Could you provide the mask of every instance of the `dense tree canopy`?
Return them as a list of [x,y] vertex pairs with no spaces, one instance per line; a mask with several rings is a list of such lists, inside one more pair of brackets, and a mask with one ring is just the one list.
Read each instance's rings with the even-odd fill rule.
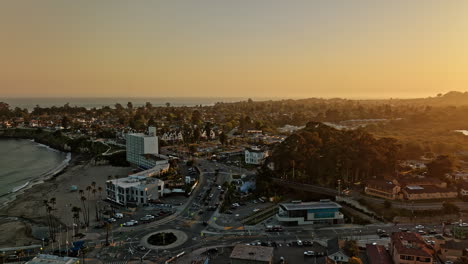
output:
[[270,160],[273,161],[276,174],[280,177],[285,177],[295,181],[311,183],[319,183],[327,185],[334,185],[338,179],[348,182],[356,182],[377,175],[390,174],[395,172],[399,147],[396,140],[389,138],[376,139],[370,134],[362,130],[338,130],[321,123],[309,122],[305,128],[292,135],[274,149]]

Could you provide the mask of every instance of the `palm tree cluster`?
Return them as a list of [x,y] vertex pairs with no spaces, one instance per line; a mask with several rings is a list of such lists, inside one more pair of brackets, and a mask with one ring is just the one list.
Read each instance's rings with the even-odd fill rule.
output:
[[[92,201],[94,201],[95,215],[96,221],[99,221],[101,217],[100,214],[100,207],[99,201],[102,200],[102,191],[104,190],[93,181],[90,185],[85,188],[85,190],[79,190],[80,199],[81,203],[81,209],[79,210],[82,214],[84,223],[89,228],[90,220],[90,209],[92,205]],[[99,198],[95,197],[99,192]],[[77,219],[79,223],[79,211]],[[94,197],[91,197],[91,193],[92,195]],[[77,211],[75,208],[75,212]],[[86,190],[86,195],[85,193]]]
[[57,229],[59,223],[58,222],[53,212],[57,210],[55,206],[56,204],[56,198],[53,197],[48,200],[43,200],[43,204],[46,210],[47,222],[48,227],[49,231],[49,239],[53,241],[55,241],[56,237]]

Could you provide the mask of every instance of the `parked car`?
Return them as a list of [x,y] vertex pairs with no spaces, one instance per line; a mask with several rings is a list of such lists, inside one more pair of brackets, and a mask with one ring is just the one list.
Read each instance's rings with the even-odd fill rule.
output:
[[305,251],[304,254],[304,256],[315,256],[315,252],[313,251]]
[[106,220],[108,221],[106,222],[113,223],[117,221],[115,218],[110,218]]
[[422,229],[425,227],[422,225],[418,225],[414,228],[418,229]]
[[114,218],[119,219],[123,218],[123,214],[121,213],[115,213]]
[[297,240],[297,245],[299,246],[303,246],[303,242],[301,240]]

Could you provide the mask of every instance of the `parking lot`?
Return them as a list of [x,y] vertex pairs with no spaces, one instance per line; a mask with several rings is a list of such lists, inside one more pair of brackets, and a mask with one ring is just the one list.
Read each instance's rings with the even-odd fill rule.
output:
[[220,215],[216,221],[217,224],[224,226],[229,226],[242,225],[241,220],[255,213],[254,210],[261,210],[265,208],[269,207],[273,205],[272,203],[268,202],[263,203],[257,200],[251,200],[244,203],[237,203],[240,205],[237,207],[231,207],[232,214],[228,213],[224,213]]

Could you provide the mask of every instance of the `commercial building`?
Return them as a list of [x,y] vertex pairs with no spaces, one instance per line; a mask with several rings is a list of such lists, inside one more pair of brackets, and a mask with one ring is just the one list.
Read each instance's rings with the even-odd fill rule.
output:
[[265,158],[269,156],[269,151],[265,149],[262,149],[258,147],[249,147],[251,148],[246,148],[244,152],[245,158],[245,162],[246,164],[259,165],[263,164]]
[[110,180],[106,182],[106,187],[107,199],[111,201],[125,206],[130,205],[138,206],[142,204],[145,204],[152,200],[156,200],[163,196],[164,190],[164,181],[144,175],[131,175],[131,176],[124,178]]
[[159,153],[158,138],[156,135],[156,130],[154,127],[150,127],[147,134],[141,133],[132,133],[126,135],[126,157],[128,162],[144,169],[148,169],[167,161],[163,158],[159,158]]
[[390,253],[395,264],[422,264],[433,263],[433,256],[434,252],[428,247],[420,235],[416,233],[410,232],[396,232],[392,233],[389,247],[390,249]]
[[446,188],[435,186],[409,185],[402,189],[403,196],[407,200],[417,200],[434,199],[438,199],[457,198],[458,194],[457,190],[453,188]]
[[390,181],[380,180],[371,180],[367,182],[365,189],[365,193],[369,195],[387,199],[394,200],[399,198],[400,188],[401,190],[400,186],[397,185]]
[[79,259],[78,258],[66,257],[62,257],[54,255],[40,254],[39,254],[31,260],[25,263],[26,264],[76,264],[80,263]]
[[237,244],[234,248],[230,256],[230,263],[233,264],[273,264],[273,251],[274,251],[272,247],[256,246],[245,245]]
[[286,225],[294,225],[317,224],[338,224],[343,223],[344,215],[338,210],[342,207],[340,205],[327,199],[325,200],[321,200],[318,202],[301,202],[283,203],[279,204],[279,210],[276,216],[278,221],[279,221]]

